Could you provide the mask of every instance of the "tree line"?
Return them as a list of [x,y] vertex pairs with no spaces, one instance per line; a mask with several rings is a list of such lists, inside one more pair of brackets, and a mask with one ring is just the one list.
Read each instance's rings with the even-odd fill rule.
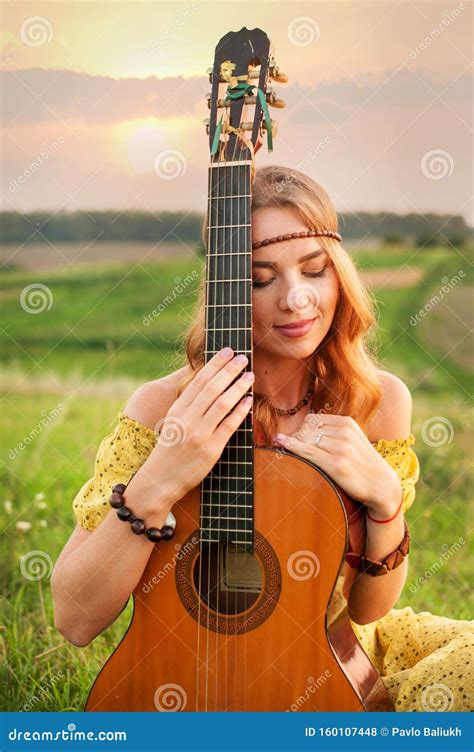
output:
[[[128,242],[132,241],[153,242],[163,241],[201,244],[202,215],[196,212],[103,211],[82,211],[70,212],[61,211],[57,212],[34,212],[26,214],[15,212],[0,212],[0,242],[4,244],[58,242]],[[379,238],[388,243],[414,242],[423,245],[448,244],[463,244],[473,239],[473,230],[460,215],[438,214],[400,214],[380,212],[339,213],[339,229],[345,238],[355,239],[369,237]]]

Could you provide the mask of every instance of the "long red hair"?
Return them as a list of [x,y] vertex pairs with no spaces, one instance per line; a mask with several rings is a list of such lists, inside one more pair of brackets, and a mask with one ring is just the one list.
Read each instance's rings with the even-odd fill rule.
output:
[[[349,255],[338,241],[324,237],[318,237],[318,242],[330,255],[339,283],[339,297],[333,321],[327,334],[313,354],[313,368],[317,378],[312,403],[313,410],[351,416],[364,428],[378,406],[381,398],[381,388],[378,377],[375,356],[368,340],[375,323],[374,303]],[[257,170],[252,190],[252,212],[264,207],[291,207],[310,228],[338,231],[336,211],[326,191],[315,181],[299,171],[282,166],[267,166]],[[206,298],[205,277],[201,276],[196,306],[191,323],[184,335],[186,356],[191,370],[180,383],[177,392],[178,396],[204,365],[205,335],[205,304]],[[272,437],[278,430],[278,416],[269,399],[254,388],[253,416],[260,423],[269,446]],[[207,238],[207,217],[203,225],[203,239]]]

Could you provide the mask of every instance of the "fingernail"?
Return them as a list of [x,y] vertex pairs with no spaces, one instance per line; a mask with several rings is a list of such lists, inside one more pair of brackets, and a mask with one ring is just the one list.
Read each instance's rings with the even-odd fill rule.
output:
[[220,354],[222,358],[226,358],[233,354],[233,352],[232,348],[228,347],[224,347],[220,352]]
[[278,433],[275,438],[278,441],[283,442],[287,437],[286,435],[279,433]]

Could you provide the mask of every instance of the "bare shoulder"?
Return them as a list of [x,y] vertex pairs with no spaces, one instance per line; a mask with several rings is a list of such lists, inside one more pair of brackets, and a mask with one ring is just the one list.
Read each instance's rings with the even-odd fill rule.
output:
[[153,429],[157,422],[165,416],[171,406],[177,398],[177,389],[180,382],[190,371],[191,366],[187,365],[161,378],[146,382],[137,388],[131,396],[123,409],[124,413],[129,417]]
[[369,439],[374,442],[380,439],[393,439],[407,437],[411,430],[412,400],[410,391],[405,383],[398,377],[388,371],[378,370],[377,372],[382,390],[382,397],[378,408],[371,420],[368,427]]

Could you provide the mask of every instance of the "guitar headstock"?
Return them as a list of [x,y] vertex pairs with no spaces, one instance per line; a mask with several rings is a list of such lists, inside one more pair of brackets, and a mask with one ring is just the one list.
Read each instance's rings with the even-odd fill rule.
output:
[[212,89],[207,98],[211,116],[205,122],[209,140],[211,161],[238,161],[251,159],[250,146],[242,140],[241,136],[251,143],[255,152],[260,148],[266,135],[269,150],[272,151],[272,140],[276,133],[276,124],[269,115],[268,105],[279,108],[286,106],[283,100],[277,98],[272,88],[268,85],[270,79],[283,83],[287,81],[287,76],[278,70],[272,53],[270,39],[260,28],[250,30],[244,27],[238,32],[230,32],[221,39],[216,47],[213,67],[208,71]]

